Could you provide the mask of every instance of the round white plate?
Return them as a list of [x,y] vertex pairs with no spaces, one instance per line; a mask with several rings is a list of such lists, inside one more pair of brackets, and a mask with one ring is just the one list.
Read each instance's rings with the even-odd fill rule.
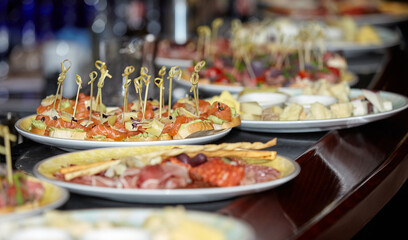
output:
[[[408,106],[408,98],[404,96],[395,93],[380,91],[382,97],[391,101],[393,106],[393,110],[387,112],[368,114],[368,115],[343,118],[319,120],[288,121],[252,121],[242,120],[239,127],[241,130],[257,132],[287,133],[311,132],[326,131],[354,127],[362,125],[389,117],[407,108]],[[362,94],[360,89],[351,89],[350,94],[351,98]]]
[[[157,203],[167,204],[174,203],[189,203],[206,202],[227,199],[239,196],[263,191],[275,188],[291,180],[298,175],[300,171],[300,167],[297,162],[284,158],[293,164],[293,171],[278,179],[266,182],[242,186],[207,188],[181,189],[123,189],[91,186],[73,183],[57,180],[52,176],[46,176],[49,174],[40,171],[40,166],[43,164],[50,166],[62,159],[67,159],[74,158],[79,155],[85,158],[92,158],[98,155],[98,150],[90,150],[80,152],[68,153],[48,158],[41,161],[36,164],[33,169],[34,175],[41,179],[45,180],[79,194],[92,196],[119,201],[128,202]],[[125,149],[112,148],[100,150],[103,151],[114,151],[115,154],[120,154],[124,152],[123,156],[130,153]]]
[[69,198],[69,193],[67,190],[49,182],[36,179],[32,177],[28,177],[34,180],[39,181],[45,186],[46,190],[46,195],[48,203],[44,205],[30,209],[13,212],[5,214],[0,214],[0,223],[13,220],[26,218],[27,217],[41,214],[46,211],[50,210],[55,209],[63,205]]
[[212,134],[207,136],[194,137],[190,138],[173,140],[151,141],[130,142],[120,141],[102,141],[80,140],[57,138],[35,134],[28,131],[21,126],[21,122],[29,118],[33,117],[33,115],[20,119],[16,122],[15,127],[20,134],[25,137],[33,141],[43,144],[57,147],[64,150],[70,151],[91,149],[96,148],[119,147],[142,146],[148,146],[171,145],[179,145],[202,144],[212,142],[217,140],[223,137],[229,133],[232,129],[228,129],[216,131]]
[[[90,224],[92,231],[107,230],[108,223],[111,230],[122,229],[124,225],[126,229],[143,230],[143,224],[147,218],[153,214],[162,214],[164,210],[148,208],[143,209],[133,208],[114,209],[104,209],[82,210],[58,212],[58,216],[61,216],[61,221],[66,221],[71,220],[72,226],[67,225],[59,226],[50,225],[49,219],[44,216],[40,216],[26,219],[18,222],[9,222],[4,225],[0,234],[0,239],[7,239],[14,234],[24,232],[28,233],[29,231],[38,229],[43,230],[40,234],[45,238],[44,233],[47,233],[47,230],[57,230],[69,236],[72,234],[72,229],[77,227],[76,222],[84,223],[83,225]],[[219,214],[196,211],[186,210],[186,217],[193,220],[211,227],[217,230],[224,235],[224,239],[229,240],[256,240],[255,231],[246,223],[240,220],[230,217],[224,216]],[[81,230],[87,232],[87,227],[81,229],[77,229],[76,233],[81,233]],[[105,228],[100,228],[101,224],[105,224]],[[102,239],[108,239],[107,237]]]

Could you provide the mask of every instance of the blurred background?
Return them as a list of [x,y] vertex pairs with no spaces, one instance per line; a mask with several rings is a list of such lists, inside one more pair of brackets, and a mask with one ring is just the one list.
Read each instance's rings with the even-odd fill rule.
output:
[[[0,111],[17,111],[24,112],[33,110],[40,99],[55,92],[57,87],[56,81],[61,69],[61,62],[65,59],[69,59],[72,65],[64,83],[64,96],[72,98],[76,95],[75,73],[81,75],[85,84],[89,80],[87,76],[94,68],[94,62],[99,59],[107,63],[108,68],[114,79],[119,78],[126,64],[132,64],[138,69],[143,62],[153,72],[154,43],[160,38],[176,39],[180,42],[186,41],[198,25],[209,24],[216,17],[221,16],[236,17],[244,19],[251,15],[255,15],[255,1],[236,1],[222,0],[201,1],[179,0],[166,1],[156,0],[69,0],[63,1],[41,0],[1,0],[0,5],[0,103],[9,102]],[[120,82],[111,88],[111,92],[118,92],[121,87]],[[237,10],[236,5],[242,6]],[[113,98],[112,103],[118,102]]]
[[[105,61],[112,79],[106,79],[104,90],[110,97],[105,99],[107,104],[116,104],[123,99],[122,73],[126,65],[134,65],[137,72],[142,66],[147,66],[151,74],[155,74],[160,67],[154,64],[158,42],[164,38],[182,45],[196,35],[196,28],[201,25],[210,25],[215,18],[220,17],[227,21],[233,19],[239,19],[244,22],[262,19],[270,15],[273,9],[277,13],[282,12],[282,4],[286,6],[291,5],[301,8],[305,12],[310,12],[312,8],[321,11],[321,7],[329,2],[339,2],[339,0],[326,1],[322,0],[285,1],[271,0],[210,0],[206,1],[190,0],[68,0],[61,1],[42,0],[0,0],[0,112],[4,114],[11,111],[26,114],[33,112],[41,98],[56,92],[58,75],[61,71],[61,62],[68,58],[72,62],[64,84],[63,95],[70,98],[75,97],[77,88],[74,74],[79,73],[83,81],[83,91],[88,91],[89,72],[96,70],[94,64],[97,59]],[[370,53],[362,63],[359,58],[349,58],[350,69],[358,72],[361,83],[359,87],[365,87],[379,69],[386,56],[383,51],[379,53]],[[393,28],[403,37],[399,46],[401,50],[405,49],[404,31],[405,21],[390,21],[382,23]],[[379,1],[343,1],[369,5],[378,4]]]

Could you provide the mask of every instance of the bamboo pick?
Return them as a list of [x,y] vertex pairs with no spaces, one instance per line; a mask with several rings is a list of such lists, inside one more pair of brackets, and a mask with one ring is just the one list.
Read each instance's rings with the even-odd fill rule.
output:
[[[72,64],[70,60],[66,59],[62,62],[61,63],[61,70],[62,70],[57,79],[58,85],[54,101],[53,106],[54,111],[55,109],[55,105],[58,98],[60,101],[58,109],[60,110],[61,106],[62,97],[63,87],[63,83],[66,77],[66,74],[67,72],[70,68]],[[65,67],[65,62],[69,62],[69,64],[68,68]]]
[[200,59],[204,57],[204,39],[205,37],[203,31],[202,32],[201,27],[198,27],[197,30],[198,35],[197,50],[197,59]]
[[89,74],[90,80],[88,83],[89,86],[89,84],[91,85],[90,96],[90,106],[89,121],[93,120],[92,119],[92,115],[93,101],[93,83],[97,77],[97,72],[95,71],[93,71]]
[[216,47],[215,49],[217,39],[218,37],[218,33],[219,29],[222,25],[223,24],[223,20],[220,18],[216,18],[212,23],[212,43],[213,47],[211,53],[210,52],[212,59],[214,56],[215,51],[216,53]]
[[75,118],[76,112],[78,101],[79,92],[81,88],[82,84],[82,80],[81,78],[77,73],[76,76],[76,82],[78,86],[77,91],[75,104],[73,114],[72,120],[76,119]]
[[124,116],[126,111],[127,113],[128,97],[128,87],[129,87],[131,83],[131,79],[128,78],[129,75],[135,71],[135,70],[134,66],[127,66],[125,69],[123,74],[121,75],[125,78],[124,80],[124,84],[123,86],[125,91],[124,96],[124,101],[122,117],[123,125],[125,124],[124,120],[125,116]]
[[139,107],[139,111],[142,111],[143,116],[144,115],[142,105],[143,101],[142,103],[142,96],[141,98],[142,90],[142,83],[143,85],[142,80],[143,76],[141,74],[140,76],[134,79],[134,85],[136,93],[137,95],[138,93]]
[[7,176],[7,177],[9,184],[13,184],[13,180],[12,176],[13,172],[12,169],[12,165],[11,150],[10,143],[11,137],[9,137],[13,134],[10,134],[8,126],[0,125],[0,136],[3,136],[4,140],[4,147],[0,148],[0,153],[4,154],[6,158]]
[[199,104],[198,85],[199,75],[198,73],[205,65],[206,62],[203,60],[195,64],[194,71],[191,76],[190,81],[192,85],[191,89],[190,87],[190,92],[193,92],[195,101],[197,115],[200,115],[199,108]]
[[256,77],[255,73],[254,72],[252,67],[250,58],[247,50],[246,52],[245,50],[244,54],[243,59],[247,68],[249,74],[252,79],[255,79]]
[[164,76],[166,73],[166,67],[164,66],[162,66],[161,70],[160,68],[158,75],[160,76],[155,78],[154,83],[155,83],[157,87],[159,87],[160,92],[159,101],[159,118],[163,117],[162,116],[162,107],[164,107],[163,104],[163,80]]
[[211,31],[209,27],[207,26],[199,26],[197,30],[199,34],[199,36],[203,36],[201,37],[203,40],[203,49],[204,55],[201,57],[204,58],[204,59],[208,57],[210,52],[210,43]]
[[182,75],[182,72],[179,66],[175,66],[171,68],[168,75],[169,83],[169,91],[168,110],[168,116],[170,117],[171,112],[172,96],[172,82],[173,78],[177,76],[178,80],[180,80]]
[[142,121],[145,120],[145,116],[147,100],[148,92],[150,83],[150,79],[151,77],[152,76],[148,75],[148,69],[146,67],[142,67],[141,70],[142,81],[144,82],[146,88],[145,93],[144,103],[143,108],[143,114]]
[[99,60],[98,59],[95,63],[95,67],[99,70],[100,70],[101,74],[97,84],[98,90],[98,91],[96,99],[97,108],[99,105],[100,119],[101,123],[103,119],[102,108],[102,103],[103,105],[102,98],[102,89],[104,85],[104,81],[106,77],[111,78],[113,77],[108,73],[107,67],[105,63]]

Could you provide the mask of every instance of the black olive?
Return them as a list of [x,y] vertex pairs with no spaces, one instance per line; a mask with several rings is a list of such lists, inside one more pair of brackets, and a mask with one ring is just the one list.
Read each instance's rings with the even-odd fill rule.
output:
[[107,118],[109,115],[103,114],[102,115],[103,118]]
[[172,119],[174,118],[171,116],[169,116],[170,121]]
[[42,121],[44,122],[45,121],[45,117],[42,117],[41,120]]
[[58,117],[57,116],[53,116],[53,120],[58,120]]
[[206,162],[207,162],[207,158],[205,154],[201,153],[198,154],[191,159],[190,164],[190,165],[194,167],[202,164]]
[[88,105],[87,110],[90,110],[90,106],[89,107]]
[[190,164],[191,159],[190,158],[187,154],[183,153],[180,154],[175,157],[179,160],[179,161],[184,163],[186,164]]

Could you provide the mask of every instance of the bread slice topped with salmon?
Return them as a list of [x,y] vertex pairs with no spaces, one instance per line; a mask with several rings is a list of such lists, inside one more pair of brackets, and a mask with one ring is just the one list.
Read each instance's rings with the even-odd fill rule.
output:
[[[92,90],[93,82],[97,76],[95,71],[90,74],[91,81],[88,83],[91,88],[90,96],[79,92],[82,84],[81,78],[77,73],[76,78],[78,89],[75,100],[63,98],[60,90],[68,68],[64,65],[70,60],[65,60],[62,64],[62,72],[58,80],[58,89],[56,94],[46,97],[37,109],[37,115],[31,121],[27,130],[33,133],[58,138],[98,141],[154,141],[180,139],[210,135],[214,134],[214,130],[228,129],[240,125],[240,118],[236,110],[221,102],[211,103],[205,100],[199,99],[197,82],[192,81],[193,97],[178,99],[172,107],[171,86],[169,90],[168,106],[166,105],[163,96],[163,79],[167,68],[162,67],[153,82],[159,87],[160,95],[158,100],[147,99],[151,75],[150,76],[146,67],[141,68],[139,77],[133,80],[138,99],[128,102],[128,88],[132,82],[128,77],[135,69],[131,66],[126,67],[122,75],[126,81],[124,86],[125,93],[123,106],[107,107],[102,103],[102,92],[103,82],[106,77],[112,77],[108,72],[106,64],[98,60],[94,65],[100,70],[101,75],[98,81],[98,92],[95,97]],[[182,71],[177,67],[173,67],[169,72],[169,81]],[[201,61],[197,65],[195,76],[200,69],[204,66],[205,62]]]

